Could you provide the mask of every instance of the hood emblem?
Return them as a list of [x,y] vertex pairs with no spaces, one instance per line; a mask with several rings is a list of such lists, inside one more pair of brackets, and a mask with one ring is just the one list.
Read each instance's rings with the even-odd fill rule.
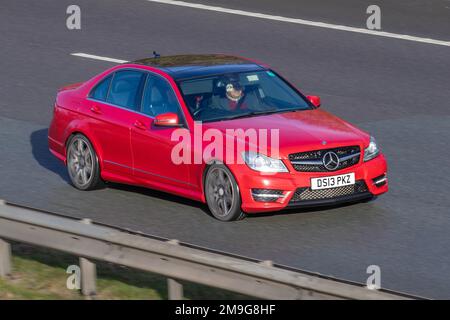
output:
[[331,151],[326,153],[325,154],[323,157],[323,164],[327,170],[331,171],[337,169],[339,165],[340,161],[338,155],[334,152]]
[[320,143],[322,143],[322,145],[326,145],[327,143],[328,142],[324,140]]

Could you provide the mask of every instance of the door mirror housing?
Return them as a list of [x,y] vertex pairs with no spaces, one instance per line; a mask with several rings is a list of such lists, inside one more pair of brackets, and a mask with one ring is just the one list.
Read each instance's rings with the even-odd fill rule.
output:
[[175,113],[164,113],[156,116],[155,115],[154,122],[153,122],[155,126],[168,127],[179,127],[181,126],[178,115]]
[[319,108],[321,105],[321,100],[319,96],[306,96],[309,101],[317,108]]

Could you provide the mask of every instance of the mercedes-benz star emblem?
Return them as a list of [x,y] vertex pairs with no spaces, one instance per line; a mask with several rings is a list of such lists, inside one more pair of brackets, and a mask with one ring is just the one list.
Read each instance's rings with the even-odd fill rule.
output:
[[331,152],[327,152],[323,157],[323,163],[326,169],[330,171],[338,168],[340,161],[338,156],[336,153],[329,151]]

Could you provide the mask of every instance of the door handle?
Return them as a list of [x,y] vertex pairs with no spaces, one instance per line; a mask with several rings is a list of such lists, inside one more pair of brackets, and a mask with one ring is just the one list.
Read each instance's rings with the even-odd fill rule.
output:
[[144,130],[146,130],[146,127],[141,121],[137,120],[134,122],[134,126],[139,129]]
[[97,106],[92,106],[90,109],[90,111],[97,114],[101,114],[102,113],[100,108]]

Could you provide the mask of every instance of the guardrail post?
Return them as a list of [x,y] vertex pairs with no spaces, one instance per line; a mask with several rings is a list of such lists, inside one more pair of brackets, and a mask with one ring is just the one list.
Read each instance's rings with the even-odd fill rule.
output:
[[83,295],[88,296],[92,296],[96,294],[96,265],[89,260],[85,258],[80,258],[79,260],[80,264],[81,276],[81,291]]
[[[81,291],[83,295],[87,296],[91,296],[96,295],[96,264],[85,258],[80,257],[79,261],[80,265],[81,277]],[[92,223],[90,219],[84,219],[80,221],[85,224],[90,224]]]
[[168,278],[168,299],[171,300],[183,300],[183,285],[174,279]]
[[[176,280],[174,279],[168,278],[167,282],[168,284],[168,299],[171,300],[182,300],[183,298],[183,285]],[[168,241],[168,243],[175,245],[179,245],[179,241],[177,239],[173,239]]]
[[1,239],[0,240],[0,278],[4,278],[11,273],[11,247],[9,243]]

